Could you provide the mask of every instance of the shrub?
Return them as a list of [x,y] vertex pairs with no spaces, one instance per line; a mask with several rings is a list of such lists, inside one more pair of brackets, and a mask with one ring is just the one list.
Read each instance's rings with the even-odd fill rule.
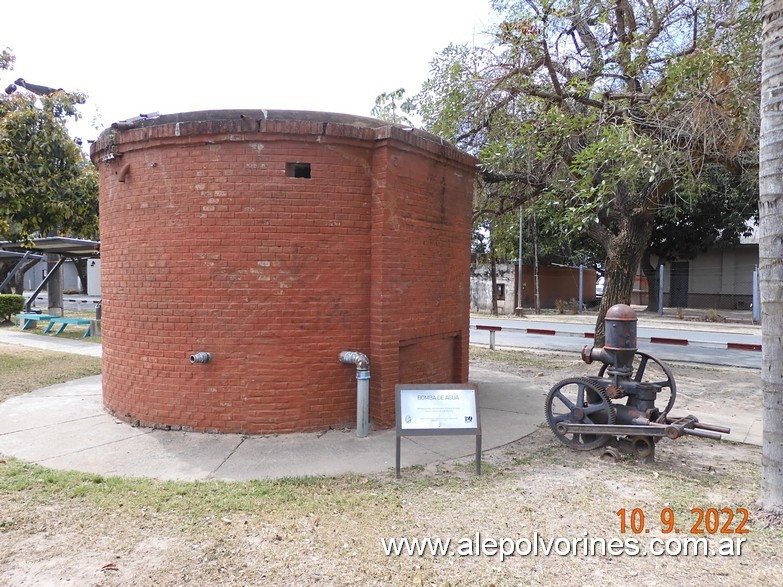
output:
[[0,294],[0,321],[10,321],[13,315],[23,312],[25,300],[23,296],[14,294]]
[[556,299],[555,302],[555,306],[558,314],[564,314],[566,310],[567,304],[568,303],[564,300],[560,299]]

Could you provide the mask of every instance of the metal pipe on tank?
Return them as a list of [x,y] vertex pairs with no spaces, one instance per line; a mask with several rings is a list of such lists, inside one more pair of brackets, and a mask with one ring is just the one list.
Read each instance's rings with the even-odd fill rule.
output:
[[344,351],[339,354],[339,361],[344,364],[356,365],[357,395],[357,426],[356,435],[361,438],[367,437],[369,429],[369,398],[370,376],[370,366],[368,357],[362,353],[354,351]]

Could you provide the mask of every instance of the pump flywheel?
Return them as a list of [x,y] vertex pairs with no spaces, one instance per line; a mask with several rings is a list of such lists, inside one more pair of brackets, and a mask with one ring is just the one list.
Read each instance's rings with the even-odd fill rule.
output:
[[545,401],[545,413],[548,424],[558,439],[570,447],[577,450],[590,450],[601,447],[611,438],[611,434],[560,433],[557,428],[558,423],[593,424],[614,424],[616,420],[616,412],[606,391],[587,378],[574,377],[566,379],[555,385],[549,392]]

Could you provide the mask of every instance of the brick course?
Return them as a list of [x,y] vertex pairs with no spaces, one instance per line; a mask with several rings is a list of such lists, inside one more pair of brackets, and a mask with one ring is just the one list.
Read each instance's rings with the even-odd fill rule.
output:
[[[369,355],[371,366],[371,418],[379,428],[394,424],[394,385],[398,383],[466,382],[467,368],[471,210],[476,161],[426,133],[409,131],[374,120],[330,114],[281,111],[215,111],[166,116],[104,131],[91,153],[100,173],[103,316],[103,389],[105,406],[118,417],[146,426],[225,432],[262,433],[306,431],[355,423],[356,397],[355,369],[337,362],[339,351],[356,350]],[[310,163],[311,178],[289,177],[286,163]],[[213,353],[210,364],[190,365],[189,356],[198,350]]]

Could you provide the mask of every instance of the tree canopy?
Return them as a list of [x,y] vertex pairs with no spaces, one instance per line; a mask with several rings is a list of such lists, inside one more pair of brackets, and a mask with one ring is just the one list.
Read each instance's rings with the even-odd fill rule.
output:
[[426,127],[480,157],[487,198],[478,203],[500,215],[541,197],[556,203],[564,230],[586,233],[605,250],[607,284],[598,321],[611,304],[630,301],[632,281],[662,209],[690,210],[702,194],[704,169],[717,164],[729,174],[740,175],[755,166],[758,140],[759,8],[757,0],[617,0],[608,3],[595,0],[494,0],[498,20],[483,46],[451,45],[433,61],[432,74],[415,100]]
[[[22,241],[33,237],[54,234],[74,236],[95,236],[97,232],[98,195],[96,174],[94,168],[76,142],[69,136],[66,126],[67,119],[78,117],[77,106],[84,101],[84,95],[57,90],[40,95],[26,90],[23,80],[17,80],[16,84],[10,84],[0,99],[0,238],[15,241]],[[11,70],[15,57],[8,48],[0,52],[0,72]]]

